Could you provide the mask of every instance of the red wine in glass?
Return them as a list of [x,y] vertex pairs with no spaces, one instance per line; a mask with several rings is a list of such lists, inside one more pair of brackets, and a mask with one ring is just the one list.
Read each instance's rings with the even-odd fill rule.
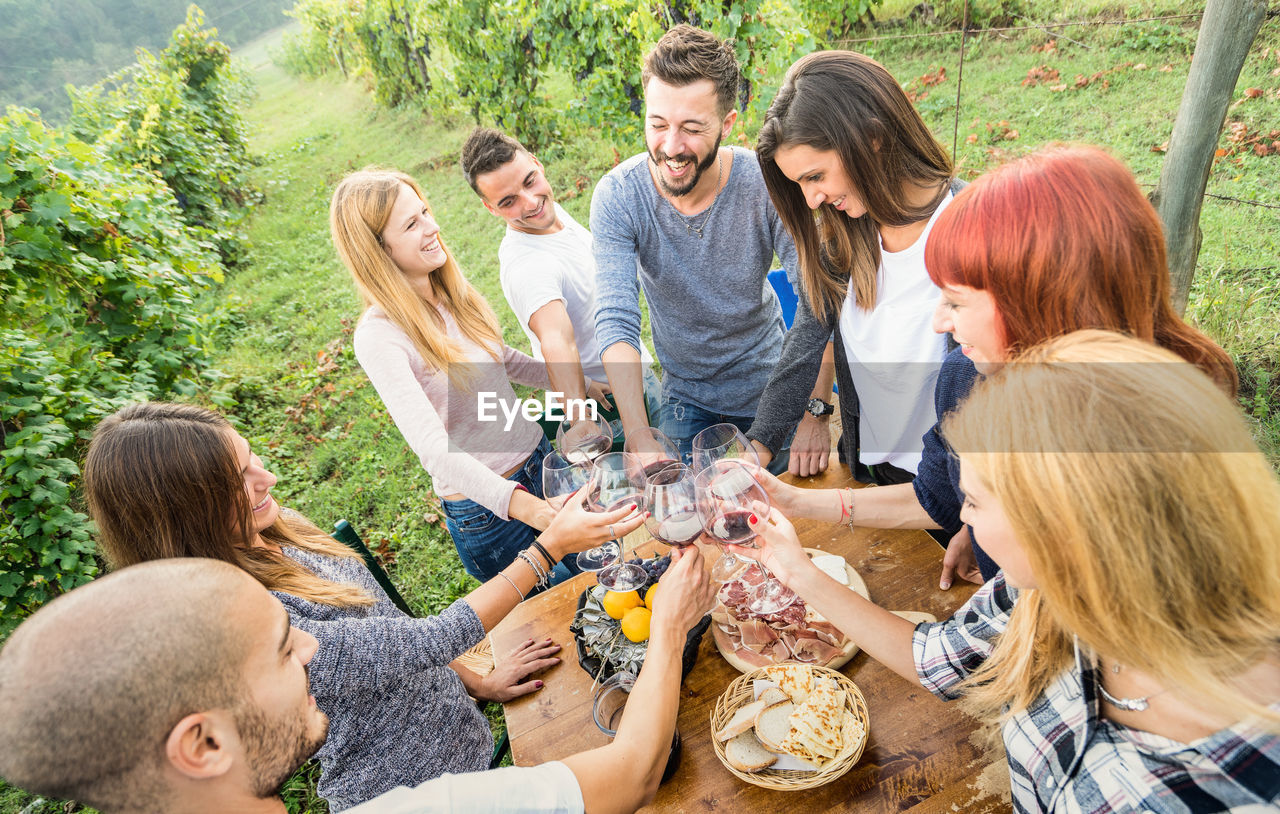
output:
[[646,487],[645,494],[649,516],[646,520],[646,527],[655,539],[675,547],[685,547],[691,545],[702,533],[702,519],[698,512],[695,478],[689,467],[678,463],[673,463],[654,476]]
[[752,512],[739,509],[733,509],[728,511],[718,512],[709,522],[706,529],[709,535],[719,543],[723,545],[731,544],[742,545],[756,536],[750,526],[749,519]]
[[663,472],[667,469],[674,466],[679,462],[674,459],[670,459],[664,458],[648,464],[644,467],[644,473],[651,482],[661,478]]
[[665,519],[659,522],[654,522],[652,516],[647,520],[646,525],[653,537],[659,541],[673,547],[682,548],[692,546],[703,531],[702,523],[696,512],[696,508],[690,505],[685,511],[672,513]]

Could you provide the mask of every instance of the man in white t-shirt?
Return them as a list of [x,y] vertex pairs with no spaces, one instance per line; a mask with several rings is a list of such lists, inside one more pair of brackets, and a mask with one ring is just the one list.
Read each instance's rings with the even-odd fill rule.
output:
[[[315,637],[292,626],[284,605],[244,570],[217,560],[186,558],[147,562],[109,574],[50,602],[19,626],[0,653],[0,777],[29,792],[76,800],[110,814],[141,811],[284,814],[281,786],[324,743],[329,721],[309,693],[307,666],[318,647]],[[348,810],[352,814],[423,814],[441,812],[633,812],[654,797],[667,761],[679,705],[682,653],[687,633],[712,606],[716,594],[696,547],[673,554],[652,617],[647,656],[614,739],[608,745],[539,765],[442,776],[413,788],[399,787]],[[436,733],[405,731],[403,738],[431,738]],[[373,742],[370,755],[382,754]]]
[[[504,296],[530,341],[533,356],[546,363],[553,390],[578,399],[589,396],[602,405],[609,420],[617,416],[606,396],[611,393],[595,334],[595,266],[590,233],[556,203],[542,164],[518,141],[492,128],[476,128],[463,146],[461,158],[462,173],[489,212],[508,223],[499,251],[500,281]],[[660,386],[651,368],[653,360],[647,349],[641,351],[646,407],[655,414]]]

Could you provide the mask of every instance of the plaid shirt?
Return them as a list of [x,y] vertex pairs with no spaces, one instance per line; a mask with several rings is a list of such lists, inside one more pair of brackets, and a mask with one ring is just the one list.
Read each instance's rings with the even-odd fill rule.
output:
[[[1011,717],[1003,726],[1015,809],[1026,812],[1146,812],[1198,814],[1221,811],[1256,812],[1280,810],[1280,736],[1243,722],[1187,744],[1117,724],[1100,717],[1099,674],[1077,643],[1074,669],[1067,670],[1027,709]],[[959,684],[987,658],[1006,627],[1018,593],[1006,585],[1002,572],[982,587],[949,621],[917,626],[913,640],[913,653],[922,686],[946,700],[963,694]]]

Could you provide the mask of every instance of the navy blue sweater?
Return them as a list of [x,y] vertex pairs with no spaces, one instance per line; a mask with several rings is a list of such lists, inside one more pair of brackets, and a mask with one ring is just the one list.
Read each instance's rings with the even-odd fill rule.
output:
[[[934,521],[952,536],[964,526],[959,517],[964,497],[959,485],[959,460],[951,451],[940,433],[940,426],[944,418],[963,402],[980,376],[973,364],[957,347],[948,354],[941,367],[935,389],[935,407],[937,422],[923,437],[923,456],[913,485],[920,504]],[[984,579],[990,580],[1000,568],[995,562],[981,550],[974,536],[974,553]]]

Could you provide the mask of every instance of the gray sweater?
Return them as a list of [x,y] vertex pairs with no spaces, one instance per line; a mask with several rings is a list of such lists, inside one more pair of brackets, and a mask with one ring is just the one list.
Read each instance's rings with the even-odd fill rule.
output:
[[[596,336],[602,351],[620,340],[640,348],[641,316],[638,293],[642,287],[648,304],[655,348],[664,372],[664,394],[713,412],[751,417],[781,350],[785,330],[778,299],[766,279],[776,253],[788,270],[799,269],[795,247],[770,201],[754,152],[732,147],[734,157],[727,182],[710,208],[691,218],[684,218],[656,191],[644,153],[619,164],[597,184],[591,204],[590,225],[597,268]],[[686,223],[702,228],[703,239],[691,232]]]
[[400,785],[415,786],[442,774],[487,770],[494,741],[487,721],[448,664],[484,638],[485,630],[468,603],[459,599],[437,617],[412,618],[397,609],[359,559],[337,559],[286,547],[284,553],[316,574],[332,581],[357,584],[378,601],[370,607],[342,608],[311,602],[288,594],[273,592],[289,613],[293,625],[317,637],[319,647],[309,666],[311,688],[319,708],[330,717],[329,737],[317,755],[323,770],[318,790],[336,813]]

